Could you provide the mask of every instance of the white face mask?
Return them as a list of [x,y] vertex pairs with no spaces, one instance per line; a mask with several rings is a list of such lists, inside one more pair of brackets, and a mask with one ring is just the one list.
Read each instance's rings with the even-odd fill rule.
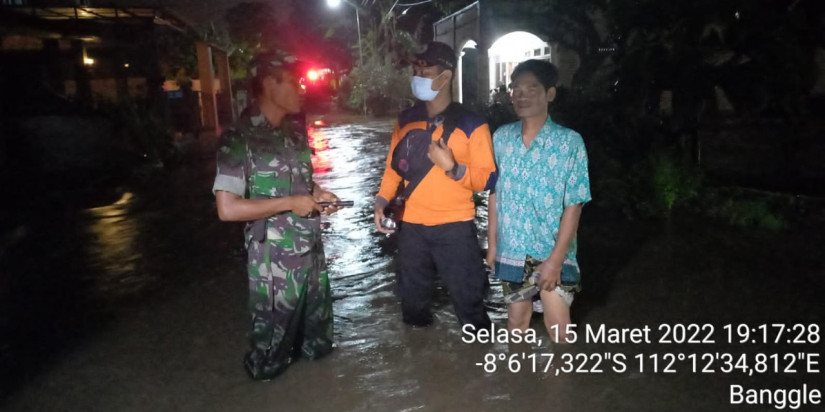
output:
[[[435,79],[432,79],[416,76],[412,78],[411,86],[413,95],[418,99],[424,101],[432,101],[437,95],[440,89],[438,90],[432,90],[432,84]],[[436,79],[442,75],[440,73],[436,78]]]

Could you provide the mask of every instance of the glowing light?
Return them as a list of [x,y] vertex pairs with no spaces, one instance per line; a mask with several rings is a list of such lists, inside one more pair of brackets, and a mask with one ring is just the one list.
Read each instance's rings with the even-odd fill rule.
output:
[[134,194],[130,192],[124,192],[119,199],[115,202],[109,205],[96,207],[88,209],[92,213],[100,217],[116,217],[122,215],[118,210],[118,208],[130,205],[134,196]]
[[320,120],[317,120],[313,122],[314,126],[324,126],[326,125],[324,121]]
[[91,260],[104,269],[100,275],[93,278],[93,290],[106,291],[107,294],[116,293],[127,293],[139,291],[153,280],[151,275],[138,274],[137,269],[143,257],[136,243],[141,236],[142,227],[138,223],[137,217],[131,212],[136,199],[132,192],[124,192],[116,202],[106,205],[85,209],[84,214],[90,217],[88,226],[84,229],[91,235],[89,242],[84,242],[83,248],[87,251]]
[[311,157],[314,168],[314,173],[318,175],[331,171],[332,167],[329,150],[329,143],[325,131],[314,129],[312,129],[308,131],[309,133],[309,145],[314,149]]
[[338,7],[340,5],[341,1],[342,0],[327,0],[326,2],[329,7],[334,8]]
[[492,55],[499,56],[502,60],[514,61],[518,62],[526,60],[525,52],[543,48],[548,44],[532,33],[517,31],[504,35],[495,41],[489,50]]
[[309,80],[315,82],[320,76],[317,70],[309,70],[307,74],[308,81]]
[[549,52],[549,45],[536,35],[527,32],[517,31],[502,36],[495,41],[488,51],[489,61],[489,89],[492,90],[496,88],[500,85],[505,85],[509,83],[509,78],[514,67],[519,63],[525,60],[533,58],[540,58],[552,61]]
[[130,64],[129,63],[125,63],[124,66],[125,68],[129,68],[130,66]]
[[83,60],[84,65],[91,66],[95,64],[95,60],[89,57],[84,57]]

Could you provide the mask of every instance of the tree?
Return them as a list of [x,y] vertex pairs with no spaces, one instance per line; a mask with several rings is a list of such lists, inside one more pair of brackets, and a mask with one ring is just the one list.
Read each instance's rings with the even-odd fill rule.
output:
[[348,107],[354,110],[359,110],[366,104],[370,112],[376,115],[391,114],[403,108],[412,102],[409,85],[409,74],[404,69],[406,62],[418,47],[418,42],[410,32],[399,27],[397,16],[392,8],[396,2],[392,0],[377,0],[370,3],[370,8],[360,8],[362,39],[360,51],[356,49],[355,53],[363,53],[364,64],[353,69],[349,78],[349,94],[342,96],[346,101]]
[[[481,6],[494,9],[493,15],[520,22],[525,28],[579,55],[580,64],[571,88],[561,88],[553,110],[565,122],[589,138],[593,152],[605,155],[604,162],[595,162],[594,170],[607,176],[653,176],[652,182],[657,182],[657,169],[672,178],[675,171],[688,172],[691,166],[683,161],[687,154],[696,152],[699,131],[718,119],[732,115],[739,119],[760,119],[766,116],[783,120],[790,129],[782,135],[787,164],[793,164],[793,154],[804,145],[798,140],[810,135],[809,94],[816,78],[815,48],[823,45],[824,4],[814,0],[698,0],[687,2],[648,0],[529,0],[516,3],[490,0]],[[662,111],[663,96],[672,96],[668,111]],[[675,176],[675,181],[696,183],[687,176]],[[618,165],[608,172],[598,170],[609,164]],[[644,185],[634,184],[625,186],[625,191]],[[679,202],[671,198],[665,203],[671,206]],[[666,162],[677,162],[679,167],[672,167]],[[678,193],[694,193],[692,189]]]
[[267,50],[271,51],[278,50],[286,51],[297,56],[303,60],[322,62],[330,66],[339,66],[346,58],[341,51],[342,46],[334,38],[329,36],[325,28],[328,24],[313,2],[294,0],[274,0],[265,2],[255,2],[241,3],[229,9],[225,15],[225,26],[213,23],[211,32],[214,38],[219,40],[230,52],[230,64],[233,69],[233,76],[239,78],[246,77],[246,68],[255,53]]

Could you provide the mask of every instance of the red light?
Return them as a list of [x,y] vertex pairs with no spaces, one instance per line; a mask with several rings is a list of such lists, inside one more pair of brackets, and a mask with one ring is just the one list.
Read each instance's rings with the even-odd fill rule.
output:
[[307,73],[307,79],[314,82],[314,81],[318,80],[319,76],[319,73],[315,70],[309,70]]

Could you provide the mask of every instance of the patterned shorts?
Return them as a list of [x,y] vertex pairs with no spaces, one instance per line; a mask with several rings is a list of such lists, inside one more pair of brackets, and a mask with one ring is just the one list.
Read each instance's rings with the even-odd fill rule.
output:
[[[514,302],[540,300],[540,294],[534,285],[529,282],[521,283],[516,282],[502,281],[503,296],[508,296],[518,292],[521,296],[519,298],[514,300]],[[559,285],[554,290],[562,299],[569,308],[571,306],[575,296],[575,292],[563,290]]]

